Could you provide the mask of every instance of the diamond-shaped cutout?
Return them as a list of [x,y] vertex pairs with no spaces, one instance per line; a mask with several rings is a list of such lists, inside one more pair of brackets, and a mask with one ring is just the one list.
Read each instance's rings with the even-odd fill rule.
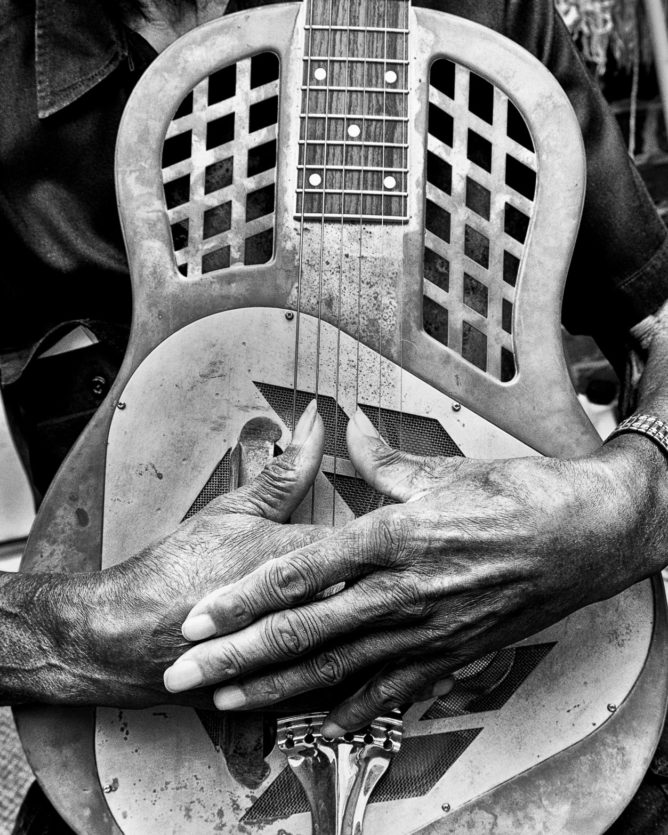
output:
[[473,713],[500,710],[555,646],[555,642],[548,643],[504,649],[497,653],[492,661],[482,669],[479,675],[458,680],[449,694],[436,700],[421,717],[420,721],[427,721]]

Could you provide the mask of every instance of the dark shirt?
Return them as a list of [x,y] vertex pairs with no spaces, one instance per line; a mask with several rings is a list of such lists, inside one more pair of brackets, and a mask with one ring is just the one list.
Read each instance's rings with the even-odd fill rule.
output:
[[[31,347],[59,322],[83,318],[128,324],[131,304],[128,271],[116,210],[113,177],[114,146],[120,114],[135,83],[156,52],[111,16],[112,0],[36,0],[35,6],[25,0],[0,0],[0,237],[6,251],[0,281],[0,353],[20,359],[5,367],[4,382],[16,374]],[[615,121],[574,48],[550,0],[427,0],[427,5],[467,17],[508,35],[540,58],[557,77],[571,99],[582,126],[588,158],[588,189],[582,225],[565,296],[564,321],[570,332],[592,334],[615,361],[627,328],[656,309],[668,294],[668,247],[665,230],[628,156]],[[231,0],[230,11],[257,4],[250,0]]]
[[[155,56],[155,50],[113,17],[114,0],[0,0],[0,239],[4,245],[0,290],[0,367],[4,384],[16,390],[8,402],[14,409],[14,425],[34,423],[33,453],[42,459],[52,456],[35,479],[43,489],[61,458],[95,404],[88,401],[63,439],[61,418],[56,416],[61,438],[38,429],[56,409],[44,392],[51,385],[53,399],[85,400],[78,381],[71,392],[46,371],[28,369],[23,390],[18,379],[39,342],[62,323],[77,320],[95,323],[104,339],[116,343],[113,357],[98,355],[76,361],[90,363],[86,373],[94,379],[117,363],[118,334],[129,323],[131,307],[129,275],[117,214],[113,180],[114,145],[120,116],[137,79]],[[619,360],[627,328],[656,310],[668,296],[668,247],[666,231],[627,155],[618,127],[577,53],[550,0],[427,0],[426,5],[476,21],[507,35],[536,55],[557,76],[578,114],[586,146],[588,166],[587,199],[564,302],[564,321],[571,332],[592,333],[613,360]],[[34,800],[23,811],[18,831],[64,831],[37,791]],[[231,0],[229,12],[262,2]],[[35,827],[34,808],[49,819]]]

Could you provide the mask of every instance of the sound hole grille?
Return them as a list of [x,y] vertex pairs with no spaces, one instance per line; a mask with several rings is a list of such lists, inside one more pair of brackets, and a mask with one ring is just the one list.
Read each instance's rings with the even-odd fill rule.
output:
[[280,67],[278,58],[274,53],[264,52],[224,68],[203,79],[183,100],[168,128],[163,148],[162,165],[165,201],[176,263],[179,271],[190,279],[235,266],[267,263],[273,256],[275,228],[275,205]]
[[512,322],[517,280],[533,214],[537,172],[536,154],[526,122],[508,97],[499,89],[467,68],[443,58],[434,62],[430,71],[424,249],[424,285],[423,320],[425,332],[494,378],[506,382],[516,375]]

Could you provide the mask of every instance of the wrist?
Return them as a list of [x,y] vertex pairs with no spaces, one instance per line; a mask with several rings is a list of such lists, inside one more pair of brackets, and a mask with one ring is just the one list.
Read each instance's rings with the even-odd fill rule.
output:
[[619,519],[620,525],[613,524],[612,529],[618,540],[618,551],[624,562],[624,570],[628,572],[627,585],[646,578],[658,572],[665,566],[668,542],[668,454],[651,438],[637,432],[625,432],[606,441],[598,455],[608,474],[613,518]]

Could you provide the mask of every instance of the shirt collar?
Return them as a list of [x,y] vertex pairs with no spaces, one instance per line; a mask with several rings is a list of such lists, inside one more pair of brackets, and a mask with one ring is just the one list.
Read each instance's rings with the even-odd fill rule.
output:
[[38,113],[40,118],[46,118],[75,101],[110,74],[127,55],[127,45],[122,29],[111,20],[102,0],[36,0],[35,31],[35,57]]

